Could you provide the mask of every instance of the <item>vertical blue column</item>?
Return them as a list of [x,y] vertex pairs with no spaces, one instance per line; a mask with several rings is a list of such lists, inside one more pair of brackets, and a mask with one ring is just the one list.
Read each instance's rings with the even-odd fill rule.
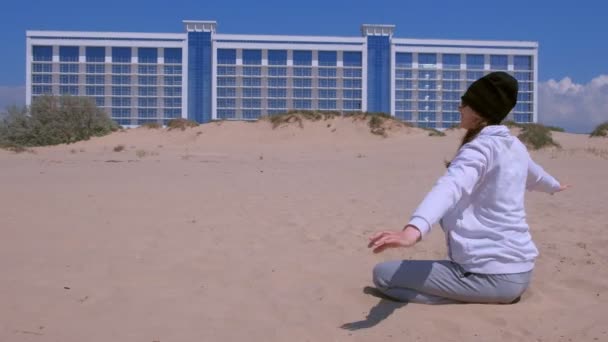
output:
[[188,119],[201,123],[211,122],[211,95],[212,59],[211,36],[211,32],[188,32]]
[[390,114],[391,109],[390,102],[390,90],[391,84],[390,77],[391,75],[390,36],[367,36],[367,112],[380,112]]

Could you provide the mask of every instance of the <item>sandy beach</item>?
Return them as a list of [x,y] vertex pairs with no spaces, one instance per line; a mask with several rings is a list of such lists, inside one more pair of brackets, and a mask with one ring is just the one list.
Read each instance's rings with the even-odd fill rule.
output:
[[434,306],[392,303],[365,293],[364,288],[371,285],[371,270],[377,262],[393,259],[446,259],[443,232],[435,226],[428,239],[410,249],[391,250],[376,256],[366,247],[368,234],[380,229],[400,229],[438,177],[445,172],[444,160],[452,158],[463,130],[452,130],[443,137],[431,137],[421,129],[397,127],[385,137],[372,134],[365,123],[339,118],[275,128],[268,122],[218,122],[184,130],[134,128],[76,144],[37,148],[20,154],[0,149],[0,273],[0,341],[136,341],[140,342],[209,341],[608,341],[608,139],[564,133],[552,133],[562,147],[531,152],[533,158],[551,174],[574,188],[554,196],[529,192],[526,199],[528,222],[540,253],[531,287],[516,305],[456,305]]

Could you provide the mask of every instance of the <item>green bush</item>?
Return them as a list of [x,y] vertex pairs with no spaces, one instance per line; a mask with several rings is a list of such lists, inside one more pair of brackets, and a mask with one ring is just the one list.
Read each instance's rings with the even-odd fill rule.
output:
[[590,137],[607,137],[608,135],[608,121],[599,125],[590,133]]
[[178,119],[172,119],[167,122],[167,126],[169,130],[177,129],[184,130],[187,128],[193,127],[197,127],[199,125],[197,122],[181,118],[176,118]]
[[522,126],[522,131],[519,135],[518,138],[525,144],[530,148],[534,150],[552,146],[559,147],[561,146],[558,143],[554,141],[552,137],[551,130],[547,127],[540,124],[527,124]]
[[92,99],[83,97],[61,96],[63,97],[43,96],[36,99],[29,109],[13,107],[9,108],[7,115],[0,125],[0,144],[5,147],[16,146],[41,146],[75,142],[88,139],[93,136],[102,136],[118,129],[118,125],[111,120],[104,111],[97,107]]

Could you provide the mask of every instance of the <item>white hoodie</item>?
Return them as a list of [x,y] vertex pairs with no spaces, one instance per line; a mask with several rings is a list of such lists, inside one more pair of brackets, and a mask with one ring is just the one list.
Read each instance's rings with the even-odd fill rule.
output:
[[487,274],[504,274],[526,272],[532,269],[538,252],[531,238],[524,208],[525,189],[553,193],[559,190],[560,183],[532,161],[525,146],[515,137],[511,135],[507,127],[493,124],[484,128],[474,140],[464,145],[452,161],[445,175],[441,177],[416,210],[409,223],[419,229],[423,237],[430,231],[431,226],[441,220],[441,225],[446,235],[449,257],[469,272]]

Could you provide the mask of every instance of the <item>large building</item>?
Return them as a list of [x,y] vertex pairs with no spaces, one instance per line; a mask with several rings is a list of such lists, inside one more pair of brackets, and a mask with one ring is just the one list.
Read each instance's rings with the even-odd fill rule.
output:
[[220,119],[235,120],[255,120],[262,116],[294,110],[317,110],[347,112],[360,111],[389,113],[397,118],[425,127],[445,128],[457,124],[460,119],[458,108],[461,96],[471,82],[492,71],[501,70],[511,73],[518,79],[520,87],[518,103],[510,115],[511,119],[521,123],[537,121],[538,46],[537,42],[415,39],[393,37],[394,25],[361,25],[361,36],[352,37],[220,34],[216,32],[216,21],[184,21],[185,33],[74,32],[62,31],[27,31],[26,99],[28,106],[38,96],[46,94],[89,96],[119,124],[127,126],[155,122],[164,123],[173,118],[187,118],[202,123]]

